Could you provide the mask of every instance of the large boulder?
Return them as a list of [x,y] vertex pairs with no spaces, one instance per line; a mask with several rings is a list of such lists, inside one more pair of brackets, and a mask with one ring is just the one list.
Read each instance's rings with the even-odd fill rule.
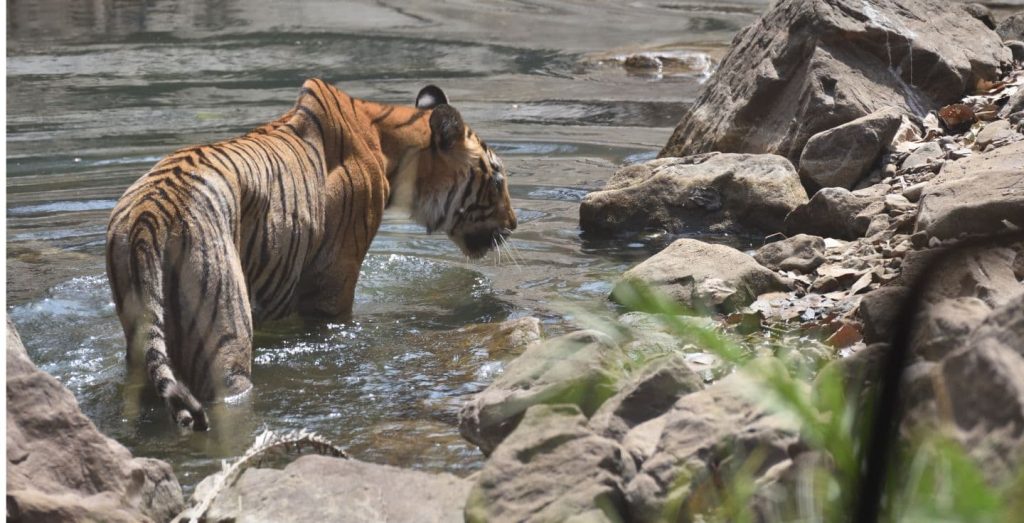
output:
[[625,167],[614,174],[603,190],[589,193],[580,204],[580,226],[586,232],[603,234],[640,231],[651,228],[661,228],[673,233],[700,227],[728,228],[736,224],[753,229],[772,232],[780,230],[786,214],[798,205],[807,201],[807,195],[792,164],[784,158],[774,155],[715,154],[682,158],[665,158]]
[[570,404],[578,406],[586,416],[592,415],[602,403],[617,392],[626,377],[621,368],[626,356],[619,346],[603,334],[593,331],[579,331],[533,345],[508,365],[503,373],[486,389],[465,403],[460,413],[460,433],[469,441],[475,444],[486,454],[490,454],[506,436],[514,430],[529,407],[541,404]]
[[[740,467],[743,458],[757,455],[759,460],[755,476],[759,476],[775,465],[788,459],[788,448],[797,441],[799,427],[795,421],[782,415],[771,414],[749,399],[754,394],[744,376],[732,375],[705,389],[680,398],[671,410],[661,418],[660,432],[655,448],[626,488],[630,521],[691,521],[694,514],[704,512],[712,507],[705,505],[725,493],[714,491],[729,483],[729,472],[723,464],[728,456],[736,456],[730,461],[732,467]],[[653,420],[647,423],[652,429],[660,428]]]
[[119,522],[166,521],[185,508],[181,488],[170,466],[159,460],[133,457],[127,448],[100,433],[95,426],[80,410],[73,394],[54,378],[36,367],[30,359],[12,323],[7,322],[7,512],[9,521],[104,521]]
[[928,236],[943,239],[954,238],[963,234],[984,234],[1005,229],[1007,221],[1017,227],[1024,227],[1024,146],[1024,142],[1018,142],[981,154],[946,163],[940,173],[922,193],[916,226],[916,230],[926,232]]
[[685,238],[677,240],[660,252],[627,271],[613,290],[613,299],[619,292],[620,286],[633,282],[643,283],[665,294],[691,309],[706,312],[717,310],[731,311],[749,304],[759,295],[767,292],[787,290],[786,282],[776,273],[758,264],[751,256],[730,247]]
[[929,110],[956,101],[973,89],[980,80],[997,80],[1000,64],[1010,61],[1010,51],[1002,45],[1000,37],[958,5],[941,0],[780,0],[756,22],[736,35],[732,46],[696,101],[686,112],[660,156],[683,156],[711,151],[784,155],[796,164],[808,140],[816,134],[891,106],[922,117]]
[[809,184],[816,187],[842,187],[850,189],[869,174],[879,162],[881,156],[890,144],[900,127],[904,117],[902,110],[890,107],[873,112],[868,115],[816,134],[809,139],[801,154],[799,162],[801,177]]
[[576,405],[536,405],[527,410],[522,421],[504,443],[495,450],[481,471],[466,503],[465,520],[469,522],[510,521],[556,521],[619,522],[625,520],[625,485],[635,473],[633,462],[618,442],[597,435],[587,428],[587,419]]
[[450,474],[435,474],[354,460],[316,455],[302,456],[282,469],[249,468],[234,483],[217,494],[204,516],[204,520],[211,523],[230,522],[328,521],[343,523],[370,523],[384,521],[460,522],[471,482]]

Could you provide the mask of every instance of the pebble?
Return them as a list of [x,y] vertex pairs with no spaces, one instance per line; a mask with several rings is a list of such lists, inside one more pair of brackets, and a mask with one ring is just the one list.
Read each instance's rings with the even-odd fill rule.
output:
[[1014,133],[1008,121],[1004,120],[997,120],[985,126],[977,135],[975,141],[975,148],[982,150],[995,142],[1011,137]]

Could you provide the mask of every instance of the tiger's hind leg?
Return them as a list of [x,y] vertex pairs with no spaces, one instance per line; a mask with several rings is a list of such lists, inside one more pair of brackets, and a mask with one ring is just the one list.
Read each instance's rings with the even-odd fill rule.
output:
[[174,366],[198,398],[206,401],[239,395],[251,389],[252,339],[252,315],[243,271],[233,242],[207,237],[193,238],[185,234],[167,260],[174,269],[168,268],[165,286],[168,296],[168,333],[175,350],[171,355]]

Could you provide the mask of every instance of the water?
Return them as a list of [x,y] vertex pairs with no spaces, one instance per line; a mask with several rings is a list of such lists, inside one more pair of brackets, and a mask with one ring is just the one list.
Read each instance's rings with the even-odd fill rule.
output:
[[[67,385],[99,428],[141,455],[169,460],[188,491],[223,458],[239,455],[262,429],[308,428],[342,445],[359,459],[464,475],[479,467],[483,457],[457,435],[457,412],[465,397],[483,388],[514,354],[489,345],[486,328],[470,327],[528,315],[540,316],[549,335],[566,330],[566,303],[601,306],[616,276],[672,239],[656,232],[600,242],[580,236],[577,203],[589,191],[600,187],[618,165],[652,159],[707,74],[706,64],[720,57],[733,34],[765,6],[761,0],[701,0],[654,3],[485,1],[427,2],[136,1],[112,0],[84,3],[12,0],[8,2],[8,113],[7,130],[8,308],[34,361]],[[265,326],[256,335],[253,396],[240,404],[211,406],[215,431],[202,434],[179,434],[151,394],[140,394],[140,377],[125,368],[123,337],[114,313],[103,268],[104,232],[109,211],[123,190],[163,155],[178,147],[235,136],[288,110],[308,76],[321,76],[356,96],[392,103],[408,103],[427,82],[441,85],[475,130],[499,150],[510,172],[513,201],[521,223],[514,236],[520,265],[492,258],[468,263],[444,237],[429,236],[400,217],[387,217],[363,268],[352,323],[309,324],[296,320]],[[674,52],[699,66],[648,73],[624,70],[620,57],[633,51]]]

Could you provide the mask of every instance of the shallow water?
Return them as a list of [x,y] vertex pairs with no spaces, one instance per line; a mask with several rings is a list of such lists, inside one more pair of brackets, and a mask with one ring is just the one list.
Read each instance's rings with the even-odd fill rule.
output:
[[[568,303],[603,307],[613,278],[672,239],[655,231],[637,237],[598,241],[580,237],[577,202],[621,165],[653,157],[734,33],[764,7],[761,0],[663,2],[622,6],[616,2],[377,2],[105,1],[84,3],[8,1],[8,112],[7,131],[8,307],[35,362],[67,385],[99,428],[141,455],[170,460],[187,491],[224,458],[239,455],[262,429],[313,429],[369,461],[465,474],[479,467],[483,457],[457,435],[457,412],[465,397],[483,388],[514,354],[487,346],[485,331],[464,328],[529,315],[541,317],[548,335],[566,330]],[[399,217],[387,217],[363,267],[352,323],[313,325],[291,320],[262,328],[256,338],[253,395],[239,404],[212,406],[215,430],[202,434],[178,434],[164,410],[125,367],[123,337],[113,309],[102,264],[107,215],[122,191],[163,155],[179,147],[237,135],[288,110],[308,76],[321,76],[356,96],[392,103],[408,103],[427,82],[441,85],[472,127],[499,150],[511,174],[512,197],[521,224],[514,236],[516,264],[507,256],[468,263],[444,237],[431,236]],[[659,72],[627,71],[620,62],[625,52],[671,50],[682,65]]]

